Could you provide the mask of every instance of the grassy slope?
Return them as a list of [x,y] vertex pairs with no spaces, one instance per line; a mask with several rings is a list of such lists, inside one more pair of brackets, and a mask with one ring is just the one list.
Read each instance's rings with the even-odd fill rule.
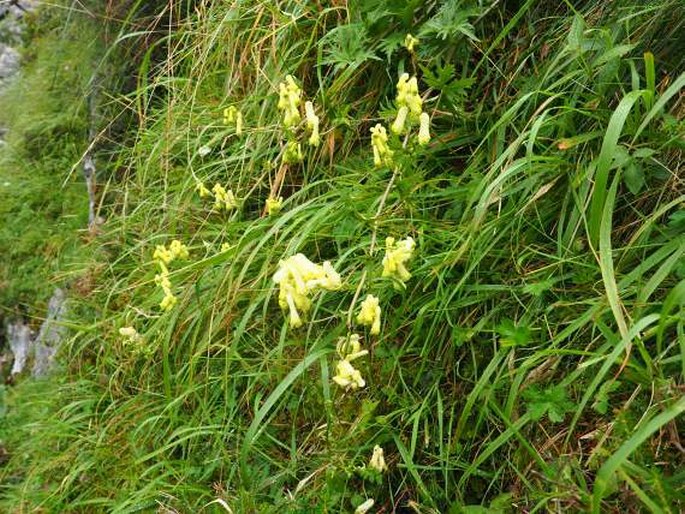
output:
[[[74,307],[75,336],[64,356],[69,365],[57,393],[45,398],[45,384],[22,384],[9,412],[10,448],[31,431],[3,471],[5,508],[85,512],[166,508],[193,513],[217,498],[237,512],[350,512],[368,496],[387,511],[458,512],[465,505],[489,506],[490,511],[681,510],[684,499],[681,449],[684,368],[682,116],[678,95],[683,82],[680,3],[665,0],[646,10],[627,2],[552,7],[532,2],[440,11],[431,3],[369,2],[347,8],[249,2],[202,4],[143,58],[138,89],[110,103],[134,111],[139,120],[134,143],[121,148],[104,207],[107,220],[97,244],[93,290]],[[410,144],[399,160],[402,174],[373,169],[368,128],[392,119],[396,79],[402,70],[418,73],[434,138],[425,150]],[[330,260],[343,277],[343,289],[317,296],[304,328],[288,329],[271,278],[280,260],[298,251],[317,261]],[[361,281],[361,292],[380,296],[384,319],[380,337],[363,337],[372,354],[358,363],[368,386],[345,394],[333,382],[336,340],[350,330],[348,313]],[[302,165],[280,166],[283,135],[276,106],[278,83],[293,73],[322,118],[323,146],[307,152]],[[180,302],[170,313],[160,313],[152,251],[176,237],[190,246],[191,261],[173,264],[171,279]],[[370,248],[388,235],[417,239],[411,279],[403,291],[380,275],[382,252]],[[240,209],[219,215],[195,192],[196,180],[229,186],[241,200]],[[383,445],[390,468],[381,478],[361,471],[375,444]],[[221,110],[228,105],[239,106],[247,123],[242,137],[222,123]],[[262,217],[264,199],[277,190],[286,199],[279,217]],[[127,345],[117,330],[134,325],[144,339]],[[400,44],[408,31],[421,36],[415,57]],[[205,508],[224,512],[221,502]]]

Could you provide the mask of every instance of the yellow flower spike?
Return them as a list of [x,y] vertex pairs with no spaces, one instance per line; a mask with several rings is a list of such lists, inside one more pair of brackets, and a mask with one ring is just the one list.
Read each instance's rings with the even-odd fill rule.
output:
[[407,49],[410,52],[414,52],[414,47],[419,43],[419,39],[415,37],[410,34],[407,34],[404,41],[404,45]]
[[286,129],[293,129],[301,120],[301,116],[299,110],[302,92],[291,75],[287,75],[285,79],[285,83],[280,83],[279,88],[279,97],[278,108],[284,112],[283,124]]
[[379,445],[375,445],[373,451],[368,467],[376,470],[381,473],[385,472],[388,468],[384,458],[384,454],[383,450]]
[[286,145],[285,151],[283,157],[284,162],[289,164],[296,163],[302,161],[304,157],[302,151],[300,143],[296,141],[289,141]]
[[414,122],[418,119],[422,111],[422,100],[419,94],[417,78],[412,76],[410,79],[408,74],[404,72],[401,76],[397,84],[397,90],[396,103],[399,110],[403,107],[407,107],[409,112],[409,119]]
[[270,196],[266,201],[266,210],[268,215],[270,216],[278,214],[281,211],[283,199],[282,197],[275,198]]
[[238,206],[236,199],[232,190],[227,190],[222,186],[218,183],[211,189],[214,194],[215,198],[215,203],[214,208],[217,210],[221,210],[222,208],[228,211],[233,209]]
[[189,259],[189,252],[187,246],[183,244],[178,240],[173,240],[170,245],[169,250],[173,256],[174,259],[178,258],[183,259]]
[[392,125],[391,124],[391,129],[394,134],[399,135],[403,133],[405,129],[405,125],[407,117],[409,110],[407,106],[402,106],[398,111],[396,119]]
[[379,304],[379,299],[373,295],[368,294],[365,300],[362,302],[361,307],[356,319],[358,323],[362,325],[371,326],[371,330],[370,331],[371,335],[377,335],[380,333],[381,315],[381,308]]
[[415,245],[414,240],[410,237],[396,243],[394,238],[388,237],[386,240],[386,252],[382,262],[383,266],[382,276],[385,277],[393,276],[397,277],[400,281],[405,282],[411,278],[411,275],[406,268],[405,264],[412,256]]
[[363,388],[366,384],[362,377],[360,372],[352,366],[352,364],[347,360],[344,359],[339,361],[336,366],[336,375],[332,378],[335,383],[347,390],[353,389]]
[[295,328],[301,326],[302,323],[299,312],[306,313],[311,309],[311,301],[309,295],[320,289],[334,290],[341,286],[341,281],[339,276],[328,262],[323,265],[314,264],[301,253],[279,262],[279,268],[273,276],[274,282],[280,286],[278,301],[282,309],[289,309],[291,327]]
[[351,334],[350,336],[339,338],[336,346],[336,350],[340,358],[349,362],[361,357],[368,355],[368,350],[361,350],[360,336],[356,334]]
[[243,128],[243,116],[241,112],[236,113],[236,135],[240,136],[241,134],[242,136]]
[[177,304],[177,299],[174,295],[169,292],[167,292],[164,297],[160,304],[160,308],[165,311],[169,311]]
[[222,243],[220,250],[221,252],[225,252],[229,250],[231,246],[230,245],[229,243]]
[[430,140],[430,134],[429,130],[430,120],[428,113],[423,112],[420,116],[420,123],[418,137],[418,141],[421,146],[426,145]]
[[196,190],[198,191],[200,197],[203,198],[208,197],[206,196],[211,196],[211,192],[210,191],[204,184],[204,183],[198,181],[196,186]]
[[156,274],[154,279],[156,284],[164,289],[168,289],[171,287],[171,283],[168,277],[168,271],[164,272],[164,271],[160,274]]
[[238,112],[237,108],[234,106],[229,106],[223,110],[223,119],[224,125],[227,125],[235,123]]
[[153,254],[153,260],[166,264],[170,263],[173,259],[173,254],[163,245],[157,245],[154,253]]
[[318,146],[320,142],[319,129],[319,117],[315,114],[312,101],[306,101],[305,104],[305,112],[307,127],[310,131],[311,134],[309,140],[309,144],[312,146]]
[[388,145],[388,138],[386,129],[379,123],[370,129],[371,133],[372,146],[374,159],[374,166],[379,167],[391,164],[392,160],[393,152]]

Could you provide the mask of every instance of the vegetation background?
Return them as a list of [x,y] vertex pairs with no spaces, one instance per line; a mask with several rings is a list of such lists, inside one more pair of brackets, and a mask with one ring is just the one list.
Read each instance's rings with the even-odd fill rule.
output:
[[[164,1],[89,2],[61,0],[28,15],[22,75],[0,94],[0,125],[11,128],[0,151],[0,315],[5,323],[20,316],[38,327],[54,284],[68,288],[69,306],[59,368],[48,378],[15,377],[17,384],[0,388],[0,512],[351,512],[372,497],[372,512],[460,513],[553,512],[682,512],[685,507],[685,194],[684,179],[685,6],[680,0],[539,2],[534,0]],[[395,85],[402,72],[417,76],[433,137],[426,147],[394,140],[400,172],[373,166],[369,129],[395,118]],[[280,261],[300,251],[315,262],[330,261],[344,279],[341,290],[317,295],[303,328],[289,329],[272,277]],[[277,88],[291,74],[321,118],[321,146],[305,149],[302,163],[284,164]],[[360,333],[370,356],[356,362],[367,385],[347,392],[334,384],[336,342],[353,330]],[[176,238],[189,247],[190,259],[169,266],[178,305],[163,312],[152,252]],[[381,274],[381,252],[373,247],[387,236],[417,241],[405,288]],[[354,298],[370,291],[380,298],[383,322],[379,338],[353,324]],[[197,181],[229,187],[239,199],[238,209],[218,213],[196,192]],[[96,152],[98,220],[88,228],[88,199],[80,166],[87,151]],[[383,447],[388,471],[376,473],[367,465],[375,445]],[[229,105],[240,109],[245,125],[241,135],[221,115]],[[279,215],[264,214],[268,196],[285,198]],[[408,33],[420,39],[412,52],[403,44]],[[124,327],[135,327],[139,339],[121,336]]]

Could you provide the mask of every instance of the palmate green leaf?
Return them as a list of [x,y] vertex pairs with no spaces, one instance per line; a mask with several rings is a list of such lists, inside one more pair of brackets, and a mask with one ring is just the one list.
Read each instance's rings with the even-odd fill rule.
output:
[[336,70],[340,70],[349,67],[355,68],[368,60],[379,60],[374,51],[370,45],[366,27],[361,23],[353,23],[338,27],[330,31],[321,41],[324,56],[321,62],[322,64],[333,65]]
[[537,386],[532,386],[523,392],[523,397],[527,404],[528,412],[533,420],[540,420],[546,413],[549,420],[553,423],[558,423],[564,420],[565,414],[574,410],[574,403],[568,398],[566,390],[563,386],[555,386],[551,388],[542,389]]
[[442,40],[454,39],[459,36],[464,36],[474,41],[480,41],[475,34],[473,25],[469,21],[469,19],[477,16],[480,12],[477,8],[466,8],[462,6],[463,2],[460,0],[450,0],[443,5],[435,16],[425,23],[419,33],[421,37],[436,37]]
[[513,321],[509,319],[505,319],[498,325],[496,330],[499,335],[500,344],[504,346],[524,346],[531,342],[532,337],[530,328],[522,324],[517,324]]

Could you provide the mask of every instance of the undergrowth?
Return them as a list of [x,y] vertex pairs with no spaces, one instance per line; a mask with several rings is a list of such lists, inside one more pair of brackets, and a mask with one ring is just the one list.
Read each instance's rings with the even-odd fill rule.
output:
[[[19,512],[362,512],[373,498],[372,512],[680,512],[684,506],[683,428],[685,361],[685,195],[683,185],[683,4],[675,0],[652,2],[369,1],[319,3],[238,1],[159,5],[146,33],[122,21],[113,48],[138,38],[136,85],[129,93],[101,94],[102,110],[132,120],[120,145],[108,140],[99,214],[106,220],[90,243],[89,257],[68,272],[87,281],[72,297],[62,375],[48,383],[25,382],[8,393],[6,444],[11,457],[2,469],[1,508]],[[389,133],[401,106],[396,87],[403,73],[416,78],[422,103],[411,130]],[[367,294],[379,300],[381,328],[372,327],[378,310],[357,318]],[[430,118],[430,141],[416,139],[420,109]],[[371,146],[377,123],[389,130],[388,148]],[[301,95],[293,107],[279,101],[280,83]],[[304,101],[311,101],[318,122],[305,114]],[[317,124],[319,145],[307,144]],[[297,277],[317,284],[301,289]]]

